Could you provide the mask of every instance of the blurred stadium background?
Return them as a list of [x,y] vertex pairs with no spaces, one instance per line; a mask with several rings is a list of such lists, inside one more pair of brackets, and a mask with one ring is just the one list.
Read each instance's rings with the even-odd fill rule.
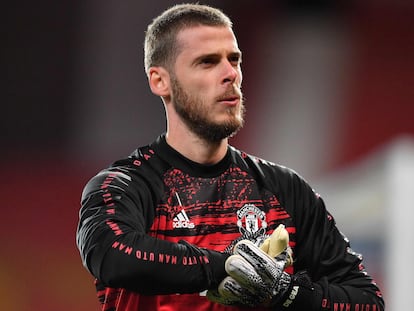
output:
[[[410,288],[412,288],[414,231],[410,219],[414,207],[411,196],[414,183],[414,2],[401,0],[307,1],[218,1],[200,1],[220,7],[233,19],[240,46],[243,52],[244,88],[248,112],[245,127],[231,143],[248,152],[293,168],[306,178],[324,198],[341,229],[351,240],[353,250],[365,254],[367,267],[382,288],[390,311],[407,310]],[[3,9],[5,34],[2,46],[3,82],[1,137],[1,166],[0,309],[11,311],[99,310],[92,279],[83,268],[75,244],[75,235],[81,190],[86,181],[97,171],[115,159],[129,154],[136,146],[148,143],[166,128],[162,102],[149,92],[142,64],[142,44],[145,28],[154,16],[177,1],[46,1],[37,2],[8,2]]]

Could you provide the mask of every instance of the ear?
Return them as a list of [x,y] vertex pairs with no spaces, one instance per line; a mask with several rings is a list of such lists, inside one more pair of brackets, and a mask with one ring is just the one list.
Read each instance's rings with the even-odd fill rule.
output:
[[170,94],[170,77],[168,72],[165,68],[161,67],[151,67],[149,70],[148,75],[149,85],[152,92],[156,95],[163,97],[169,96]]

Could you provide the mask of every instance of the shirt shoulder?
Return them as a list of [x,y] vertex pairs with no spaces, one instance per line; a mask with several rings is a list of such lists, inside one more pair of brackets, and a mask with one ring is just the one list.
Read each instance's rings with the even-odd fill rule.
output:
[[92,194],[102,191],[109,187],[118,191],[127,192],[128,188],[139,189],[146,189],[152,192],[160,190],[162,187],[162,174],[168,169],[169,164],[163,161],[154,151],[149,144],[136,149],[127,157],[115,161],[107,167],[101,170],[86,183],[82,194],[82,198],[86,198]]
[[296,171],[292,169],[282,165],[262,158],[245,152],[230,146],[230,148],[233,160],[239,167],[249,170],[252,174],[261,179],[277,181],[293,179],[297,178],[298,179],[304,180]]

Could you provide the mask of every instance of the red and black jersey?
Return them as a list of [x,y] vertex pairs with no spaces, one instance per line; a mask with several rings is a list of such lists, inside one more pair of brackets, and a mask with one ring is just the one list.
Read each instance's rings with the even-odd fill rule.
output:
[[[93,177],[87,184],[82,195],[80,218],[77,234],[77,242],[84,265],[96,279],[96,286],[103,310],[131,311],[142,310],[186,311],[201,310],[219,311],[243,309],[220,305],[209,301],[205,296],[206,290],[216,287],[226,275],[224,264],[233,245],[241,239],[249,239],[259,244],[281,224],[285,225],[290,237],[290,246],[293,250],[294,266],[287,268],[291,275],[304,270],[312,281],[311,285],[295,291],[295,298],[285,305],[289,310],[301,310],[305,305],[308,310],[340,310],[341,305],[350,311],[363,310],[378,311],[383,310],[383,302],[378,288],[363,268],[361,256],[352,252],[348,242],[337,229],[333,217],[328,213],[320,196],[314,192],[307,182],[292,170],[246,154],[230,146],[226,155],[219,163],[212,165],[202,165],[185,158],[168,145],[163,134],[152,144],[137,149],[127,158],[116,162]],[[250,310],[266,310],[258,308]]]

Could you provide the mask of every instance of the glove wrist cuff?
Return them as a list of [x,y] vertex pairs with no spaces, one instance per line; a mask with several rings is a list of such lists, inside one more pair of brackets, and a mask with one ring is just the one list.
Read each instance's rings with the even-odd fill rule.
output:
[[296,306],[293,308],[296,309],[297,305],[303,306],[305,300],[307,310],[315,310],[314,305],[309,298],[312,297],[314,298],[318,296],[316,292],[314,284],[309,277],[305,271],[301,271],[291,276],[291,283],[289,287],[283,295],[281,295],[279,300],[273,306],[277,306],[284,310],[292,306]]
[[283,302],[286,298],[290,292],[292,287],[292,279],[291,275],[286,272],[283,272],[280,277],[276,286],[274,290],[273,297],[271,303],[272,306],[277,305]]

